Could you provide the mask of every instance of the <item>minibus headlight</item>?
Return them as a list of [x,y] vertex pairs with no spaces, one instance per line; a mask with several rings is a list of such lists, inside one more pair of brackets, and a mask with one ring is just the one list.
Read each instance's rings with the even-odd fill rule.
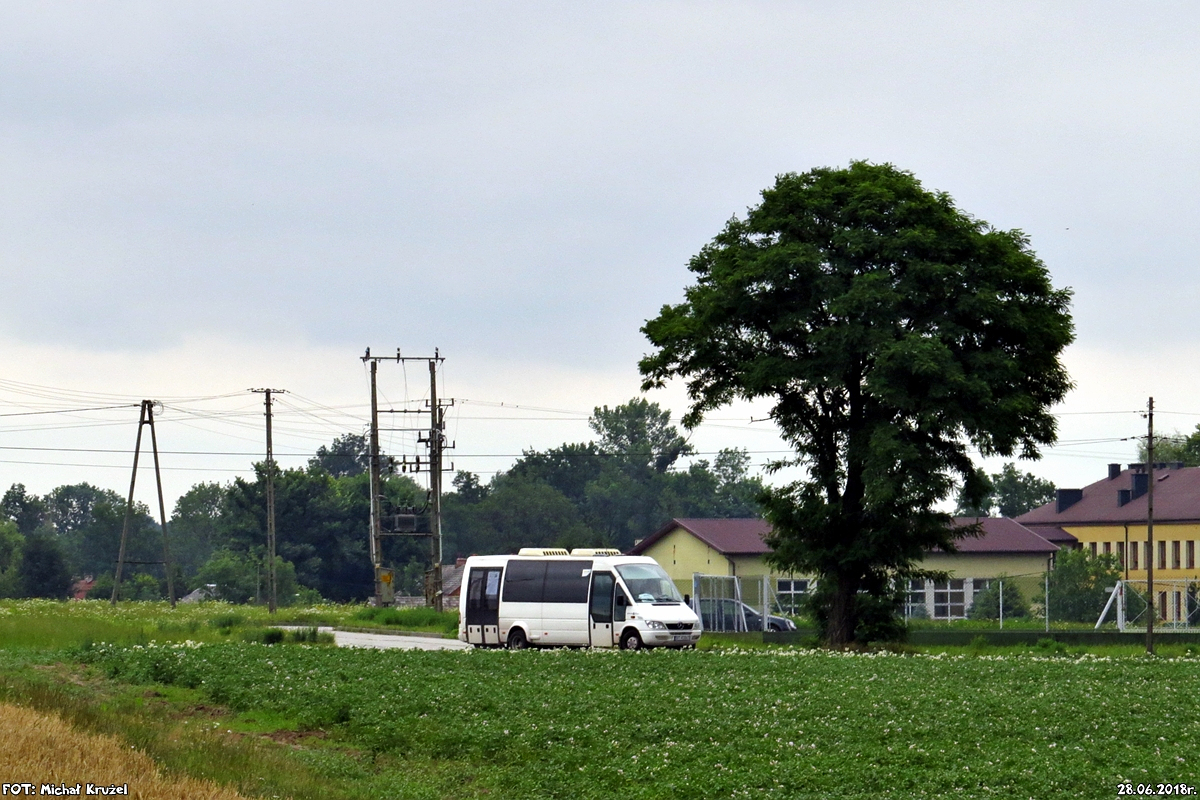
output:
[[647,625],[649,629],[656,630],[666,630],[666,624],[660,621],[652,620],[646,620]]

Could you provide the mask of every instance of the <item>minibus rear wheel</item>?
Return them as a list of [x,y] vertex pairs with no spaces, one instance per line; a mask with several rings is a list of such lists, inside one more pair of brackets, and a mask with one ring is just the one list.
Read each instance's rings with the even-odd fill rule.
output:
[[514,628],[510,633],[508,637],[507,644],[508,648],[512,650],[520,650],[527,649],[528,643],[526,636],[523,630],[519,628]]
[[620,647],[624,650],[638,650],[642,649],[643,643],[637,631],[631,629],[624,632],[620,640]]

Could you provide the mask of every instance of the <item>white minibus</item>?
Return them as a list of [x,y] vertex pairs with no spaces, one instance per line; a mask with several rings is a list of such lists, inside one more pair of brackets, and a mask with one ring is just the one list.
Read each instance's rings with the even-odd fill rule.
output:
[[525,548],[518,555],[472,556],[466,560],[460,597],[459,640],[480,646],[506,646],[515,650],[531,646],[591,646],[635,650],[644,647],[682,647],[695,645],[702,633],[699,620],[660,565],[648,556],[623,556],[617,550]]

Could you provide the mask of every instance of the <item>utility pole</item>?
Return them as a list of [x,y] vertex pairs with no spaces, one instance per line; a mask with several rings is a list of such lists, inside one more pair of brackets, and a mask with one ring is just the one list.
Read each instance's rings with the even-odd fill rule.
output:
[[1154,588],[1154,549],[1153,526],[1154,474],[1154,432],[1153,425],[1154,399],[1150,396],[1148,404],[1147,467],[1148,476],[1147,497],[1148,501],[1147,520],[1147,603],[1148,601],[1146,644],[1147,653],[1154,655],[1154,623],[1156,611]]
[[[362,361],[369,363],[370,377],[370,389],[369,468],[370,514],[369,549],[375,578],[374,593],[375,606],[390,605],[393,594],[391,570],[384,570],[382,559],[382,536],[380,496],[381,492],[381,475],[377,388],[377,372],[378,362],[383,357],[372,357],[368,347]],[[395,358],[399,361],[399,352]]]
[[[443,608],[442,585],[442,544],[441,493],[444,450],[454,446],[447,443],[444,435],[445,411],[453,402],[438,399],[437,365],[444,360],[436,349],[434,357],[403,357],[398,349],[395,356],[371,356],[369,347],[361,360],[370,364],[371,390],[370,454],[371,512],[371,556],[376,574],[375,598],[377,605],[389,605],[393,602],[392,570],[384,568],[382,560],[382,536],[430,536],[430,566],[427,572],[426,594],[430,604],[439,611]],[[429,458],[424,466],[419,455],[411,463],[405,455],[402,465],[404,471],[419,472],[426,468],[430,471],[429,496],[430,533],[417,533],[415,525],[417,513],[394,515],[392,525],[387,531],[383,529],[381,498],[382,459],[379,444],[379,413],[377,394],[377,363],[384,360],[400,362],[427,361],[430,375],[429,427],[404,427],[387,429],[395,431],[417,432],[419,440],[429,447]],[[385,413],[399,414],[424,413],[416,409],[383,409]],[[405,528],[400,523],[406,519],[412,527]]]
[[276,613],[277,607],[276,556],[276,543],[274,485],[275,464],[273,458],[272,427],[272,393],[285,393],[285,390],[264,388],[250,390],[251,392],[264,394],[266,427],[266,486],[268,561],[268,606],[270,615]]
[[[170,555],[164,498],[161,479],[161,474],[154,422],[154,400],[142,400],[141,405],[130,487],[126,505],[111,603],[115,605],[118,600],[124,565],[128,563],[135,564],[163,564],[166,578],[168,595],[171,607],[175,608],[176,602],[173,581],[173,567]],[[125,559],[129,526],[133,509],[133,502],[142,437],[142,428],[148,424],[150,430],[151,440],[156,482],[163,550],[163,561],[129,561]]]
[[437,388],[437,352],[435,348],[435,358],[429,360],[431,425],[429,435],[430,466],[431,538],[432,583],[433,607],[438,612],[443,611],[441,501],[442,455],[444,443],[444,408],[438,403]]

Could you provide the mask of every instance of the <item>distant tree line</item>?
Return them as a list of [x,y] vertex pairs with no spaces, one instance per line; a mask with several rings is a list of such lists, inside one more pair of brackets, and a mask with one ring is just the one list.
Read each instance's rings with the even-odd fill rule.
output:
[[[512,467],[483,483],[478,475],[460,471],[453,480],[454,491],[444,496],[444,560],[476,553],[507,553],[524,546],[611,546],[625,550],[675,516],[745,516],[759,514],[756,501],[763,488],[760,478],[749,476],[749,454],[732,448],[681,467],[680,459],[695,452],[671,423],[669,412],[641,398],[620,406],[596,408],[590,422],[596,440],[525,453]],[[374,589],[367,543],[369,511],[367,438],[349,433],[320,448],[304,468],[276,469],[277,580],[280,602],[324,598],[340,601],[365,600]],[[111,597],[126,500],[113,491],[84,483],[61,486],[39,497],[18,483],[11,486],[0,501],[0,597],[66,597],[75,579],[94,577],[93,597]],[[167,527],[178,593],[215,585],[219,597],[236,602],[262,601],[266,590],[265,464],[259,463],[252,480],[196,484],[177,500]],[[430,551],[424,537],[384,537],[384,561],[397,570],[398,590],[419,595]],[[133,510],[126,551],[129,562],[162,561],[161,529],[144,504],[136,503]],[[426,511],[427,491],[405,474],[383,476],[383,515]],[[129,599],[165,598],[166,574],[159,564],[128,564],[123,574],[122,596]]]

